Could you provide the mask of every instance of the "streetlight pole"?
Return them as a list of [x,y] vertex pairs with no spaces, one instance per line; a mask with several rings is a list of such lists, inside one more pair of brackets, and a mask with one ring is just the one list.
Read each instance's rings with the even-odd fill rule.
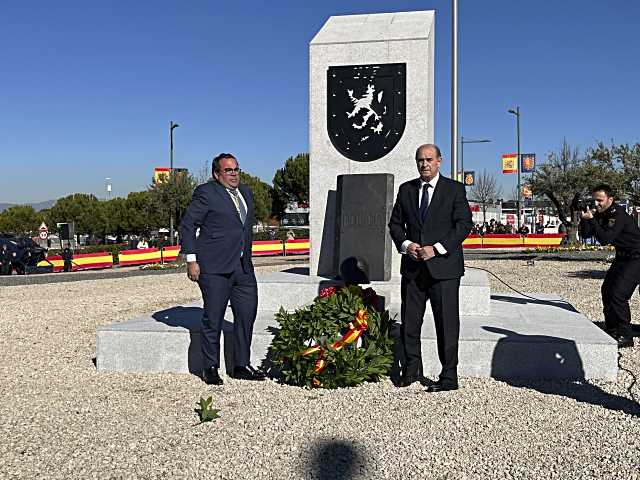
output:
[[522,196],[521,187],[521,168],[520,163],[521,163],[520,140],[520,110],[519,106],[516,106],[516,109],[509,109],[508,112],[516,116],[517,138],[517,198],[517,220],[518,230],[521,226],[521,221],[520,217],[521,211],[521,200]]
[[464,183],[464,143],[489,143],[493,140],[487,139],[479,139],[475,140],[471,139],[467,139],[463,136],[461,136],[460,164],[461,176],[463,185]]
[[174,215],[175,213],[173,193],[174,185],[173,154],[173,130],[179,126],[179,125],[170,120],[170,194],[171,198],[170,203],[171,212],[170,219],[170,237],[171,245],[174,246]]
[[458,123],[458,34],[458,0],[452,0],[452,74],[451,97],[451,176],[455,181],[458,169],[457,161]]

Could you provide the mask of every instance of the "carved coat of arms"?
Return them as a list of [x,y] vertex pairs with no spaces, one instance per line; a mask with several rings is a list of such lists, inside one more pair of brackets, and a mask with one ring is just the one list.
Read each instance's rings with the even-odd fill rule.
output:
[[404,131],[406,116],[406,64],[401,63],[394,64],[362,65],[329,67],[327,74],[327,127],[329,136],[334,147],[343,155],[352,160],[366,162],[376,160],[386,155],[396,146]]

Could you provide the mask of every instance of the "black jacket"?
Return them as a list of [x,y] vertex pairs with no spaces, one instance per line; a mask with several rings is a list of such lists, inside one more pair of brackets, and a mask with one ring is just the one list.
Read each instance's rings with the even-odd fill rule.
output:
[[617,251],[626,254],[640,254],[640,230],[631,216],[620,206],[614,203],[608,209],[603,212],[596,212],[593,219],[585,220],[581,220],[580,227],[581,236],[584,238],[595,237],[601,245],[613,245]]
[[462,243],[473,227],[472,216],[466,196],[465,188],[463,184],[440,175],[439,179],[431,199],[424,224],[420,217],[418,201],[421,182],[419,178],[404,183],[400,186],[389,224],[390,234],[399,252],[404,241],[409,240],[422,246],[440,243],[448,252],[444,255],[439,255],[425,262],[418,262],[403,254],[401,263],[401,275],[414,279],[419,273],[421,268],[427,268],[432,276],[437,279],[445,279],[458,278],[464,275],[464,260],[462,250]]
[[[233,272],[240,257],[246,272],[253,272],[253,267],[251,257],[252,237],[253,197],[251,190],[243,184],[238,187],[247,205],[247,216],[244,226],[241,221],[233,201],[225,187],[218,182],[210,181],[197,187],[194,192],[190,203],[181,221],[181,254],[196,254],[197,262],[202,273],[220,274]],[[196,228],[200,228],[199,235],[196,239]]]

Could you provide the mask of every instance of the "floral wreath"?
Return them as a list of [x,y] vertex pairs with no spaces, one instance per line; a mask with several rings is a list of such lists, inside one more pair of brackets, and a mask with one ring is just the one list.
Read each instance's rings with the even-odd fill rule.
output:
[[323,288],[312,304],[290,313],[281,308],[276,315],[280,328],[275,336],[270,349],[274,364],[287,382],[301,386],[321,388],[333,388],[359,385],[365,381],[376,381],[389,372],[394,359],[393,342],[391,335],[392,322],[387,311],[383,309],[383,299],[371,288],[364,289],[356,285]]

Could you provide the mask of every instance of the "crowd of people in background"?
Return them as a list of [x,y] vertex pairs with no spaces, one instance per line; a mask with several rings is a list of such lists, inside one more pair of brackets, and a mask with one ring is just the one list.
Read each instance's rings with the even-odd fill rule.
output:
[[560,222],[557,228],[555,225],[545,224],[538,222],[532,227],[528,224],[522,224],[519,229],[514,224],[504,223],[491,219],[490,221],[481,223],[475,223],[470,233],[484,236],[488,234],[519,234],[521,235],[550,233],[548,229],[552,228],[556,231],[552,233],[566,233],[566,227]]
[[516,232],[514,225],[510,224],[503,224],[503,223],[492,218],[489,222],[475,223],[472,229],[471,234],[485,235],[488,234],[512,234]]

